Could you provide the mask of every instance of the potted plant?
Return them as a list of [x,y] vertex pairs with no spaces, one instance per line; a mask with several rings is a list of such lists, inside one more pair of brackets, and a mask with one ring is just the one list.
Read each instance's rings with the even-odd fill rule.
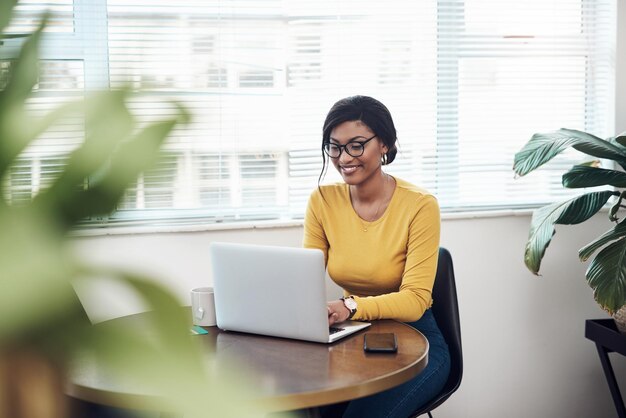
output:
[[[183,108],[175,104],[176,114],[171,118],[143,125],[134,118],[128,107],[130,91],[107,91],[94,95],[83,101],[62,106],[42,118],[35,117],[25,109],[38,79],[38,50],[46,20],[24,43],[18,57],[10,63],[8,76],[0,80],[0,199],[0,357],[0,416],[18,418],[35,416],[57,418],[69,416],[64,389],[68,364],[74,355],[87,352],[113,377],[130,377],[156,395],[163,395],[163,409],[191,417],[216,416],[231,417],[250,416],[250,410],[234,402],[235,391],[211,379],[206,360],[190,336],[188,316],[173,295],[149,278],[114,269],[91,266],[68,249],[67,234],[85,217],[106,214],[114,209],[128,186],[157,159],[161,145],[175,126],[188,120],[189,116]],[[15,205],[9,198],[7,176],[30,144],[44,132],[68,116],[81,118],[87,127],[84,142],[69,155],[63,172],[28,202]],[[156,320],[150,327],[152,338],[143,338],[132,328],[107,327],[94,330],[73,288],[77,282],[87,283],[98,277],[119,281],[136,293],[154,311]],[[0,0],[0,35],[9,22],[16,1]]]
[[[618,219],[618,211],[625,206],[621,203],[626,195],[626,180],[626,173],[620,170],[626,169],[626,133],[613,137],[602,139],[591,134],[571,129],[561,129],[556,132],[535,134],[515,156],[513,168],[517,176],[524,176],[547,162],[567,148],[571,147],[591,157],[589,161],[574,166],[561,177],[563,186],[569,188],[580,188],[608,186],[607,190],[594,190],[569,199],[563,202],[553,203],[538,209],[533,214],[524,259],[527,268],[534,274],[538,274],[542,259],[555,231],[555,224],[578,224],[590,218],[606,205],[610,198],[614,200],[608,214],[609,221],[613,223],[613,227],[579,250],[580,261],[586,261],[595,254],[586,271],[586,278],[594,293],[594,297],[598,304],[615,318],[618,327],[622,333],[626,333],[626,308],[626,221]],[[616,167],[602,168],[600,159],[612,161]]]

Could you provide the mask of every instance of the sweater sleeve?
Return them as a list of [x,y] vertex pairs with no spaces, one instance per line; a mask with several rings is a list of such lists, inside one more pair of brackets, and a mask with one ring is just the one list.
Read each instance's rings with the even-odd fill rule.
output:
[[428,194],[422,201],[419,209],[409,225],[406,260],[399,291],[376,296],[360,297],[355,296],[358,308],[353,318],[362,320],[393,319],[408,322],[417,321],[432,304],[432,291],[437,267],[440,232],[440,213],[436,199]]
[[307,206],[304,223],[304,228],[303,247],[308,248],[318,249],[323,250],[325,262],[328,263],[328,251],[329,245],[320,216],[321,195],[319,189],[312,193]]

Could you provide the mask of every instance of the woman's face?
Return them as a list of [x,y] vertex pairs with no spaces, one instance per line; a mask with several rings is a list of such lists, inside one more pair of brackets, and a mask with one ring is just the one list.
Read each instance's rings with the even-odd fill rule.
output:
[[[338,158],[330,158],[333,164],[347,184],[352,185],[359,185],[369,179],[380,170],[382,154],[386,153],[388,149],[378,137],[375,137],[363,145],[363,154],[357,157],[353,157],[346,152],[346,148],[342,148],[342,152]],[[331,131],[330,138],[330,144],[345,145],[352,142],[364,142],[375,135],[362,121],[347,121],[337,126]],[[359,152],[351,152],[355,155]]]

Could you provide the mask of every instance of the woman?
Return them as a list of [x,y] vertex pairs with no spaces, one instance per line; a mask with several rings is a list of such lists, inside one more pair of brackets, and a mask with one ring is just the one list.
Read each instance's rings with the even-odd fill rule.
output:
[[363,417],[393,417],[404,418],[437,394],[443,386],[449,374],[450,362],[448,349],[431,312],[431,294],[436,271],[440,230],[439,208],[436,199],[426,191],[383,172],[381,166],[392,163],[396,154],[396,132],[390,112],[381,102],[367,96],[354,96],[337,101],[328,113],[323,128],[323,176],[329,159],[342,177],[345,183],[318,187],[309,200],[305,221],[304,247],[320,249],[324,252],[329,275],[344,291],[344,299],[328,302],[329,325],[349,319],[362,320],[393,319],[405,322],[423,333],[430,340],[428,367],[414,379],[388,391],[352,401],[346,405],[324,408],[324,416]]

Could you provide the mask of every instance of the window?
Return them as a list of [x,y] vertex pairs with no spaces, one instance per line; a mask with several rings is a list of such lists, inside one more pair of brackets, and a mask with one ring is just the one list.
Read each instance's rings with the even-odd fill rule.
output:
[[243,205],[254,207],[273,206],[278,200],[277,190],[278,192],[277,181],[279,168],[280,156],[275,156],[268,154],[244,154],[239,156],[239,171],[241,174],[241,196]]
[[49,33],[72,33],[75,29],[73,22],[74,15],[73,0],[49,0],[45,2],[34,0],[19,0],[17,7],[15,9],[14,18],[11,25],[5,30],[9,34],[26,34],[32,32],[38,27],[42,12],[47,11],[52,14],[49,24],[46,30]]
[[[513,180],[512,156],[534,133],[566,127],[588,131],[604,137],[609,135],[614,70],[612,66],[615,6],[611,0],[526,0],[430,0],[346,1],[262,0],[181,0],[175,4],[164,0],[56,0],[43,3],[30,0],[19,2],[19,12],[10,27],[15,34],[31,31],[41,10],[49,7],[55,14],[46,39],[40,69],[41,76],[30,106],[37,115],[90,89],[130,85],[138,91],[131,108],[140,120],[149,121],[169,114],[168,100],[182,102],[193,115],[192,123],[174,131],[156,168],[141,175],[107,223],[203,220],[218,222],[242,220],[302,218],[309,194],[316,186],[321,167],[321,127],[327,111],[336,100],[352,94],[367,94],[382,100],[391,110],[399,135],[399,156],[386,170],[436,193],[443,211],[537,206],[570,194],[560,186],[560,173],[582,157],[571,151],[525,179]],[[80,121],[68,121],[39,139],[7,175],[11,202],[27,202],[59,172],[67,155],[80,141],[84,131]],[[17,37],[0,46],[0,89],[4,84]],[[329,182],[341,180],[331,167],[323,181]]]
[[20,205],[28,203],[40,190],[49,186],[57,176],[59,172],[66,163],[66,159],[63,155],[57,158],[51,157],[41,158],[19,159],[9,170],[7,180],[10,187],[9,202],[13,205]]
[[119,207],[120,210],[127,209],[166,209],[173,208],[175,204],[176,187],[175,182],[177,175],[179,156],[175,154],[165,154],[160,157],[154,168],[151,169],[142,174],[134,184],[129,187],[123,200]]
[[31,170],[35,167],[32,161],[20,159],[10,168],[8,175],[8,180],[10,187],[10,193],[8,197],[8,202],[15,206],[27,203],[30,201],[33,195],[33,177]]
[[200,155],[196,157],[197,171],[194,177],[199,182],[198,191],[200,202],[200,206],[216,209],[233,206],[230,198],[235,194],[231,194],[231,164],[232,156],[216,154],[212,155]]

